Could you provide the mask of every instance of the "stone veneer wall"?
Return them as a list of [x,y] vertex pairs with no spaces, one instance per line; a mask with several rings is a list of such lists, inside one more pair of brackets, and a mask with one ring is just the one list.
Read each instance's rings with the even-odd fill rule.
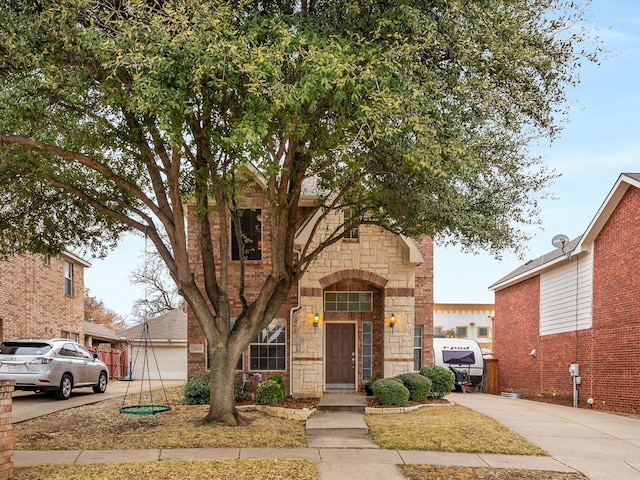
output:
[[[325,335],[323,317],[316,331],[311,323],[315,312],[323,312],[323,292],[328,283],[351,278],[369,282],[383,290],[385,323],[383,331],[383,352],[376,352],[374,347],[374,355],[382,355],[384,359],[384,377],[390,377],[413,370],[414,327],[415,321],[415,265],[409,263],[409,252],[402,239],[377,227],[361,227],[359,241],[342,241],[325,250],[309,270],[301,282],[301,309],[294,315],[293,342],[291,350],[293,391],[296,396],[322,396],[324,388],[324,341]],[[388,317],[392,312],[399,321],[393,331],[388,325]],[[361,325],[357,321],[356,344],[361,333]],[[361,382],[356,374],[356,385]],[[357,352],[358,360],[362,357]]]
[[1,380],[0,383],[0,479],[7,479],[12,477],[14,473],[13,457],[14,449],[14,438],[12,428],[12,398],[15,382],[12,380]]

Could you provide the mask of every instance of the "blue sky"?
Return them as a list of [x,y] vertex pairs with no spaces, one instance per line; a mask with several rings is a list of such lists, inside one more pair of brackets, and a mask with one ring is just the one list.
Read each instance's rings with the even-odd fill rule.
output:
[[[571,110],[568,123],[558,139],[551,146],[535,150],[543,157],[545,163],[561,175],[548,190],[555,198],[541,201],[541,226],[530,229],[533,238],[526,246],[527,252],[523,260],[506,253],[500,262],[488,254],[464,254],[457,248],[436,246],[434,256],[434,302],[439,303],[494,303],[494,294],[487,287],[529,259],[537,257],[553,249],[551,239],[555,234],[563,233],[572,238],[584,233],[621,172],[640,172],[640,3],[636,0],[594,0],[588,8],[587,28],[596,30],[609,53],[599,66],[585,63],[579,71],[581,82],[575,87],[568,87],[567,94]],[[130,236],[104,260],[90,260],[93,266],[85,271],[85,286],[110,309],[129,317],[133,301],[144,296],[144,290],[129,284],[130,271],[142,263],[144,240]]]

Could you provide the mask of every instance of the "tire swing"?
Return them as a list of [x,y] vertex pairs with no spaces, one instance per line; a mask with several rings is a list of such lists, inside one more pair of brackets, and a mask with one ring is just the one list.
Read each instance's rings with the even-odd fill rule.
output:
[[[137,398],[137,403],[126,404],[129,393],[129,388],[130,384],[128,384],[120,411],[121,414],[130,414],[142,416],[153,415],[171,410],[165,388],[160,375],[160,371],[151,340],[147,321],[145,321],[143,327],[141,336],[136,353],[133,365],[137,363],[140,352],[144,345],[141,383]],[[150,369],[149,350],[150,350],[157,368],[165,403],[154,403],[150,374]],[[145,384],[145,372],[147,376],[148,392],[149,403],[143,403],[143,396]],[[131,370],[130,377],[133,374]]]

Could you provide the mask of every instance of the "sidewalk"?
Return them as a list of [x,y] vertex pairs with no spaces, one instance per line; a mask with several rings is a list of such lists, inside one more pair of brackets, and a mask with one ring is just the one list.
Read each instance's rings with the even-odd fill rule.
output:
[[[344,445],[344,440],[327,430],[325,439],[315,438],[317,447],[293,449],[238,448],[223,449],[190,449],[106,451],[59,451],[55,452],[17,451],[13,454],[15,468],[46,463],[114,463],[187,459],[305,458],[317,464],[323,480],[349,480],[371,475],[388,480],[403,480],[396,468],[396,464],[427,464],[478,467],[515,468],[570,472],[579,471],[593,480],[640,479],[640,420],[605,413],[477,393],[464,394],[452,394],[448,397],[451,401],[490,416],[549,452],[550,457],[384,450],[373,448],[351,448]],[[356,419],[353,412],[334,412],[326,418],[334,425],[343,425],[351,430]],[[332,436],[336,439],[332,446],[327,443]],[[322,429],[322,425],[316,424],[316,428]]]

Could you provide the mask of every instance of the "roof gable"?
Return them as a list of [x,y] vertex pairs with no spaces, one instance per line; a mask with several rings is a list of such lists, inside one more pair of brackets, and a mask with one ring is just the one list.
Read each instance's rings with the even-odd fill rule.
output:
[[570,241],[564,249],[555,249],[533,260],[530,260],[491,285],[489,289],[497,291],[539,274],[566,260],[568,255],[575,255],[589,251],[592,243],[607,222],[627,190],[631,187],[640,188],[640,173],[622,173],[587,228],[584,234]]
[[[186,342],[187,338],[187,314],[181,310],[176,309],[147,321],[150,337],[153,341],[164,340],[169,340],[177,342],[181,341]],[[143,335],[144,323],[132,327],[121,331],[118,334],[131,340],[140,340]]]

